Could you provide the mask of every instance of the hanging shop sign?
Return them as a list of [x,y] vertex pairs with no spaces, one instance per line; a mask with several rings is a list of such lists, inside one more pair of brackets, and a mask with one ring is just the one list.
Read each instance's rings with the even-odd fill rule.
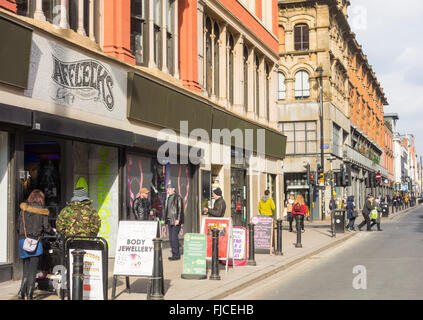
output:
[[82,51],[61,43],[53,41],[34,32],[32,40],[28,87],[24,94],[29,97],[35,98],[109,117],[124,120],[126,116],[127,73],[122,69],[113,64],[107,63],[107,59],[100,61],[94,56],[90,56]]
[[120,221],[119,226],[115,256],[114,275],[135,276],[152,276],[154,257],[154,248],[153,239],[156,238],[158,225],[156,221]]
[[206,264],[207,236],[204,234],[187,233],[184,238],[184,246],[183,265],[183,269],[181,277],[184,279],[207,279]]

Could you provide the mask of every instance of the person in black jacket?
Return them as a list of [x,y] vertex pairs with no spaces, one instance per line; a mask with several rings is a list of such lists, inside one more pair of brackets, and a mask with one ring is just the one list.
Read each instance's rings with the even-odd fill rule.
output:
[[140,197],[136,198],[133,205],[133,214],[136,220],[153,220],[154,216],[154,213],[151,208],[151,203],[148,197],[149,190],[146,188],[142,188],[140,192]]
[[213,198],[215,201],[212,209],[210,208],[205,208],[204,210],[207,214],[208,212],[209,217],[224,217],[226,209],[226,204],[222,196],[222,190],[219,188],[217,188],[213,190],[212,194]]
[[366,223],[367,225],[367,231],[373,231],[371,230],[370,221],[370,214],[371,212],[374,208],[374,197],[371,195],[370,194],[365,202],[365,203],[364,207],[362,211],[362,214],[364,218],[364,222],[363,220],[358,226],[358,228],[361,232],[362,231],[361,229]]
[[[28,300],[32,300],[35,286],[37,268],[41,257],[43,253],[43,246],[39,240],[43,233],[55,234],[56,230],[50,226],[48,222],[49,210],[44,207],[45,203],[44,193],[36,189],[31,192],[26,202],[20,204],[19,227],[19,254],[23,261],[23,275],[20,289],[18,293],[18,298],[25,299],[25,295]],[[27,252],[22,248],[26,237],[39,241],[34,252]]]
[[168,225],[169,235],[170,244],[172,249],[172,255],[168,260],[180,260],[179,242],[178,235],[181,229],[181,226],[184,222],[184,204],[183,200],[181,196],[175,192],[175,188],[173,184],[168,184],[167,189],[168,196],[166,201],[165,208],[165,220]]

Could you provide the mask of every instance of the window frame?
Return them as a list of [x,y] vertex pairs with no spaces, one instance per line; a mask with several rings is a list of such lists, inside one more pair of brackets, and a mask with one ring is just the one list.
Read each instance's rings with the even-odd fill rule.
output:
[[[287,122],[279,122],[279,129],[283,134],[287,136],[287,154],[318,154],[318,144],[317,121],[289,121]],[[304,144],[304,152],[298,152],[299,144]],[[300,132],[304,134],[304,138],[300,140],[298,136],[299,136]],[[291,153],[289,149],[290,144],[293,146],[293,152]],[[285,129],[288,125],[292,126],[292,129]],[[302,124],[304,128],[303,130],[298,128]],[[316,139],[310,139],[309,136],[314,136]],[[313,129],[308,128],[312,125],[315,128]],[[290,136],[294,137],[292,141],[290,141]],[[314,144],[314,149],[313,147],[311,151],[311,144]]]
[[307,23],[297,23],[294,27],[294,33],[293,31],[294,37],[294,50],[297,51],[308,51],[310,48],[310,44],[309,27]]
[[[302,69],[298,70],[295,74],[294,91],[294,95],[295,99],[299,100],[306,99],[310,97],[310,75],[307,70]],[[301,89],[297,89],[297,79],[298,81],[297,75],[301,73]],[[307,80],[306,82],[303,75],[307,75]],[[297,94],[300,93],[300,95]]]

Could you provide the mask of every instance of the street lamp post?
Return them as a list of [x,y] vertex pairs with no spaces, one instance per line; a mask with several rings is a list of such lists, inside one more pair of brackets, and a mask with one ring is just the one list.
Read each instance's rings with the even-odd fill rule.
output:
[[[320,97],[320,147],[321,163],[321,167],[323,174],[324,172],[324,129],[323,124],[324,126],[323,119],[323,78],[322,80],[323,69],[320,65],[316,70],[317,73],[319,73],[319,77]],[[325,184],[322,190],[322,220],[325,220]]]

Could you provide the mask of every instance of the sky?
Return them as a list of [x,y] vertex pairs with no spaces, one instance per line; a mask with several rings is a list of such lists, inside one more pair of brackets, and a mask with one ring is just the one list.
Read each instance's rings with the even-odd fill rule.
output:
[[391,0],[350,0],[351,4],[349,8],[349,22],[358,42],[367,56],[369,62],[372,66],[378,80],[381,84],[390,106],[384,106],[384,113],[397,113],[399,117],[397,124],[397,130],[402,134],[414,134],[417,154],[423,157],[423,0],[405,0],[401,1]]

